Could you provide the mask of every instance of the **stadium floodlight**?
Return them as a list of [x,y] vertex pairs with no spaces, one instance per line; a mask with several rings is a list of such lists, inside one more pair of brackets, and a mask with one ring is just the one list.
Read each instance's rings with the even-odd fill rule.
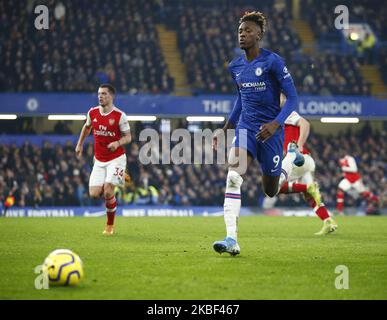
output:
[[323,123],[359,123],[359,118],[353,117],[349,118],[343,117],[323,117],[319,120]]
[[189,116],[185,119],[189,122],[224,122],[225,118],[226,117],[220,116]]
[[17,119],[17,115],[15,114],[0,114],[0,120],[13,120]]
[[130,121],[156,121],[157,119],[157,117],[155,116],[153,116],[139,115],[129,116],[127,114],[127,120]]
[[350,38],[352,41],[356,41],[359,40],[359,34],[356,32],[351,32],[350,34]]
[[86,115],[72,115],[68,114],[70,115],[50,115],[48,116],[48,120],[86,120]]

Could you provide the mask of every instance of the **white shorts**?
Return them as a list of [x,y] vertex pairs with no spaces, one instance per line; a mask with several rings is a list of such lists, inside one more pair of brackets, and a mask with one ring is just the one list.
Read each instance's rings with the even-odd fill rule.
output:
[[367,190],[366,189],[361,179],[358,180],[353,183],[351,183],[348,179],[344,178],[339,184],[338,187],[345,192],[349,192],[351,190],[356,192],[359,194],[360,194]]
[[92,172],[90,176],[89,185],[90,187],[97,186],[103,186],[106,182],[111,184],[120,186],[124,185],[124,181],[125,181],[124,177],[126,166],[126,156],[125,154],[117,158],[107,162],[101,162],[95,159],[95,160]]
[[306,154],[305,155],[304,154],[305,162],[301,167],[293,166],[293,168],[289,178],[289,181],[298,181],[302,183],[308,184],[314,182],[315,163],[313,159],[310,155]]

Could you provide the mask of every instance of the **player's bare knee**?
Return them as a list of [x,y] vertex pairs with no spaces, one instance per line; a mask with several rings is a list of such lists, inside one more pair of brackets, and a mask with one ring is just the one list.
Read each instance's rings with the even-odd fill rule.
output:
[[95,189],[96,190],[90,190],[89,193],[90,197],[94,199],[99,199],[101,197],[102,191],[103,190],[99,190]]
[[114,187],[107,185],[105,185],[104,188],[104,190],[103,194],[105,199],[107,198],[111,198],[114,194]]

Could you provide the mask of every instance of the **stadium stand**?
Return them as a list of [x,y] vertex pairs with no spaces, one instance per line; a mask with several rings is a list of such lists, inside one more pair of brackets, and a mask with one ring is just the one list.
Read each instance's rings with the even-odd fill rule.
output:
[[[188,69],[190,83],[195,93],[231,93],[235,91],[235,87],[230,78],[227,68],[228,62],[241,53],[237,46],[237,38],[236,25],[239,18],[245,11],[254,10],[255,6],[251,2],[235,5],[231,5],[227,2],[220,6],[205,2],[195,5],[188,1],[184,6],[180,6],[181,15],[178,24],[178,32],[179,46]],[[293,75],[299,94],[344,95],[370,95],[370,85],[363,80],[358,60],[350,56],[345,56],[335,53],[318,53],[312,56],[301,54],[301,40],[292,27],[291,22],[292,17],[287,7],[279,7],[265,1],[262,11],[266,13],[269,21],[268,29],[263,41],[263,46],[276,52],[285,58],[288,66]],[[173,29],[173,20],[169,25]]]
[[[0,1],[1,21],[2,25],[0,59],[2,66],[0,73],[0,91],[26,92],[30,91],[53,92],[94,91],[97,84],[110,81],[120,92],[139,93],[171,93],[174,88],[174,80],[170,75],[160,47],[156,24],[163,23],[177,32],[178,44],[187,68],[187,75],[193,93],[234,93],[235,88],[227,69],[228,62],[241,53],[237,45],[237,21],[245,11],[257,9],[253,1],[238,1],[237,5],[229,0],[214,4],[210,1],[149,1],[140,5],[138,1],[115,1],[110,4],[99,0],[88,3],[77,1],[56,2],[47,0],[41,2],[55,8],[62,7],[51,21],[50,32],[31,30],[27,22],[33,20],[32,3]],[[337,54],[319,53],[312,56],[300,54],[301,41],[291,24],[293,18],[288,6],[275,4],[271,1],[262,1],[259,8],[268,15],[269,25],[262,45],[276,52],[285,58],[289,69],[293,74],[300,94],[349,95],[370,95],[369,85],[363,80],[357,59]],[[321,10],[314,10],[309,21],[317,37],[329,31],[326,25],[333,16],[326,21]],[[383,36],[385,31],[377,18],[374,27]],[[370,20],[374,15],[370,8],[364,16]],[[100,19],[96,19],[93,12],[104,12]],[[319,6],[327,6],[322,1]]]
[[[169,74],[159,46],[158,36],[155,29],[157,6],[155,1],[140,2],[133,0],[108,2],[99,0],[90,2],[70,0],[65,2],[43,1],[38,2],[55,9],[54,17],[50,19],[50,32],[29,27],[34,22],[33,2],[16,1],[18,2],[0,1],[1,23],[1,40],[0,59],[2,67],[0,73],[0,90],[21,92],[30,91],[52,92],[69,91],[92,92],[99,83],[112,83],[120,92],[141,93],[170,93],[173,89],[173,80]],[[61,6],[62,10],[56,10]]]
[[380,70],[382,74],[382,78],[385,84],[387,85],[387,48],[381,48],[379,52]]
[[[381,40],[387,40],[387,32],[382,18],[387,14],[387,8],[381,4],[381,0],[356,0],[352,1],[344,0],[332,0],[324,1],[302,0],[302,14],[309,22],[316,36],[321,40],[328,37],[334,38],[334,34],[338,34],[338,30],[335,27],[334,18],[335,20],[334,10],[337,5],[346,5],[349,9],[349,22],[364,22],[368,23]],[[313,10],[307,10],[312,6],[313,6]]]
[[[188,71],[188,78],[194,94],[209,93],[234,94],[235,88],[227,69],[228,62],[241,52],[237,47],[237,25],[239,18],[245,11],[255,10],[257,4],[252,1],[226,1],[219,3],[204,0],[198,1],[153,0],[143,3],[133,0],[118,0],[111,3],[100,0],[86,2],[73,0],[63,1],[44,0],[39,2],[59,9],[51,21],[50,32],[31,30],[27,22],[33,20],[34,1],[0,1],[0,20],[2,31],[0,35],[0,91],[13,92],[94,92],[100,82],[110,82],[122,93],[172,93],[174,86],[160,48],[156,24],[163,23],[177,32],[178,44]],[[93,158],[92,144],[86,146],[84,160],[76,161],[73,142],[52,145],[48,141],[41,147],[27,141],[22,148],[0,142],[0,201],[12,192],[18,206],[73,205],[91,205],[95,203],[88,196],[88,182]],[[302,42],[291,24],[293,18],[288,6],[279,6],[268,0],[259,2],[259,9],[267,14],[270,23],[262,45],[284,56],[295,81],[299,94],[310,95],[370,95],[370,86],[362,77],[360,60],[352,55],[343,55],[337,52],[317,52],[307,55],[301,53]],[[139,142],[134,141],[127,147],[128,167],[134,182],[124,190],[117,190],[119,202],[128,204],[139,203],[183,205],[222,205],[224,197],[225,168],[217,165],[145,165],[138,163]],[[318,174],[325,203],[331,207],[335,204],[336,187],[340,177],[338,162],[339,147],[356,156],[366,183],[377,195],[379,190],[387,190],[387,157],[386,130],[376,133],[366,129],[357,137],[350,131],[342,135],[329,136],[311,135],[312,152],[322,156],[316,159]],[[319,40],[330,39],[328,34],[337,32],[332,29],[334,16],[329,8],[338,1],[313,2],[314,11],[307,11],[309,0],[302,0],[303,15]],[[383,19],[386,7],[376,6],[377,1],[352,0],[355,18],[370,22],[380,39],[387,39]],[[245,206],[258,206],[263,199],[259,168],[255,165],[251,168],[241,197]],[[2,123],[0,130],[9,134],[35,133],[28,118],[22,118],[11,124]],[[384,78],[387,85],[387,49],[380,49],[379,57]],[[279,196],[279,204],[293,204],[297,196]],[[69,134],[66,124],[58,123],[54,132],[61,134]]]
[[[0,144],[0,151],[2,158],[0,164],[0,196],[3,201],[10,192],[15,196],[17,206],[51,206],[92,205],[99,204],[88,197],[88,181],[93,161],[93,148],[91,142],[85,146],[84,157],[79,161],[75,156],[74,150],[75,146],[71,141],[56,145],[46,142],[40,147],[27,139],[21,148],[3,143]],[[134,182],[122,190],[117,190],[118,200],[121,204],[167,204],[181,206],[196,205],[219,206],[223,203],[226,173],[225,167],[221,165],[143,165],[137,159],[142,144],[134,141],[127,148],[127,166]],[[387,201],[387,194],[379,194],[387,191],[387,130],[374,131],[367,125],[356,134],[350,130],[339,135],[327,135],[311,134],[309,146],[315,158],[317,168],[316,175],[320,184],[325,204],[334,207],[336,199],[336,187],[341,178],[339,163],[340,150],[356,157],[365,183],[372,191],[381,196],[382,201]],[[261,175],[259,167],[256,162],[249,170],[242,191],[242,200],[245,206],[261,206],[264,197],[261,188]],[[280,195],[277,205],[290,206],[304,205],[302,199],[296,195]],[[348,205],[361,204],[361,200],[348,198]]]
[[[255,6],[248,2],[232,6],[229,2],[214,4],[207,2],[197,4],[187,1],[179,9],[180,14],[178,21],[168,24],[172,28],[177,24],[179,46],[188,69],[188,75],[190,82],[196,93],[229,93],[235,91],[235,86],[230,80],[230,76],[227,67],[229,60],[242,53],[237,47],[237,28],[238,20],[244,12],[254,10]],[[266,33],[263,46],[276,51],[285,58],[296,52],[300,45],[300,40],[289,25],[290,15],[286,9],[275,7],[267,1],[262,3],[262,11],[266,13],[269,21],[269,26]]]
[[[320,50],[326,48],[337,47],[342,48],[343,40],[339,32],[335,27],[335,19],[337,15],[332,14],[338,5],[346,5],[349,11],[349,23],[361,23],[368,24],[375,34],[375,39],[368,37],[363,41],[346,40],[352,45],[346,47],[345,51],[355,57],[351,60],[356,60],[356,66],[353,71],[359,75],[359,63],[364,64],[373,65],[377,67],[382,66],[379,70],[383,79],[386,83],[387,76],[386,59],[386,50],[387,33],[384,21],[384,17],[387,13],[387,8],[378,0],[364,1],[366,0],[344,1],[330,0],[317,2],[309,0],[302,0],[302,15],[309,23],[320,45]],[[313,5],[314,10],[307,10]],[[361,87],[361,82],[357,82]],[[362,93],[368,95],[366,91]],[[335,50],[339,52],[342,50]]]
[[371,92],[370,84],[366,83],[362,77],[360,70],[360,65],[357,59],[352,56],[345,56],[329,53],[320,53],[322,54],[305,56],[302,62],[291,63],[291,69],[294,70],[292,74],[300,94],[309,95],[319,95],[323,96],[338,95],[355,95],[370,96]]

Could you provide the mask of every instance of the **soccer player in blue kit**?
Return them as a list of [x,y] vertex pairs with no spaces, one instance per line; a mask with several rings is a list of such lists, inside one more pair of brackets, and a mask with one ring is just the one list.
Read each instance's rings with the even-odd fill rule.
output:
[[[273,52],[259,47],[259,43],[266,29],[266,17],[260,12],[248,12],[239,20],[238,39],[240,47],[246,54],[235,58],[229,65],[229,70],[238,90],[238,97],[223,130],[235,128],[235,139],[228,158],[228,172],[226,186],[224,206],[224,217],[227,233],[225,240],[214,242],[213,247],[216,252],[220,253],[227,252],[233,255],[240,254],[240,248],[237,241],[237,227],[241,204],[241,187],[244,175],[251,162],[255,159],[259,160],[263,173],[263,189],[266,195],[273,198],[279,191],[281,186],[290,175],[293,165],[301,166],[304,160],[303,155],[299,152],[296,144],[289,144],[288,154],[283,158],[284,122],[291,112],[295,110],[298,98],[292,78],[286,67],[282,58]],[[280,104],[280,95],[282,91],[286,98],[286,102],[281,110]],[[218,136],[214,135],[213,146],[216,150],[218,143]]]

